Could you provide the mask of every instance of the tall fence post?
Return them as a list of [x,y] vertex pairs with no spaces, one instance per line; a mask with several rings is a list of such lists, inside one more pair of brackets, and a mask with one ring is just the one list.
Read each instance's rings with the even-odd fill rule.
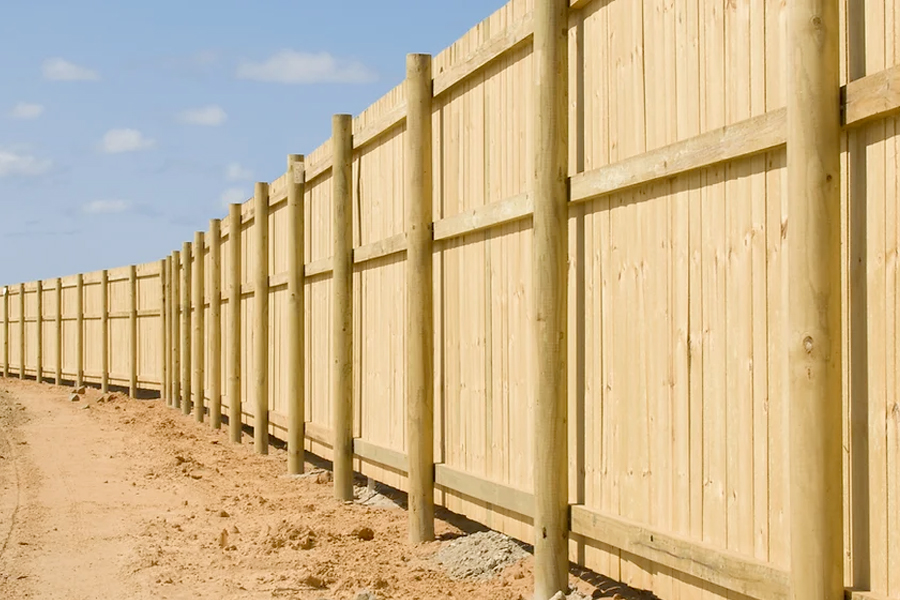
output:
[[432,256],[433,241],[432,226],[432,117],[433,89],[431,56],[426,54],[410,54],[406,63],[407,131],[406,183],[407,187],[407,312],[407,431],[409,466],[409,536],[412,544],[434,540],[434,397],[433,365],[434,355]]
[[209,373],[209,398],[210,424],[212,428],[217,429],[221,428],[221,226],[221,221],[213,218],[210,222],[209,257],[210,284],[209,295],[209,317],[207,325],[209,341],[207,349],[208,353]]
[[837,0],[794,0],[788,4],[789,70],[787,104],[788,249],[789,344],[790,528],[792,594],[795,600],[836,600],[843,597],[842,562],[843,527],[842,498],[841,249],[840,176],[841,105],[839,75],[839,13]]
[[303,199],[306,192],[306,170],[303,154],[290,154],[287,161],[288,193],[287,237],[288,241],[288,344],[287,348],[288,380],[287,390],[288,404],[288,473],[295,475],[303,472],[306,455],[304,445],[306,441],[306,399],[305,381],[306,357],[304,353],[306,303],[303,290],[304,272],[306,262]]
[[171,282],[172,316],[172,344],[171,365],[172,390],[171,407],[179,410],[181,406],[181,303],[181,252],[175,249],[172,253],[172,261],[170,277]]
[[254,430],[255,450],[260,454],[268,454],[268,359],[269,297],[268,272],[269,268],[268,253],[268,226],[269,188],[267,183],[260,182],[255,185],[254,206],[255,258],[254,263],[254,378],[255,411]]
[[193,376],[192,391],[196,399],[194,403],[194,411],[196,422],[204,422],[205,404],[205,341],[204,337],[205,307],[204,279],[205,275],[205,251],[204,247],[205,239],[204,233],[197,231],[195,235],[194,243],[193,292],[194,309],[193,322]]
[[101,392],[105,394],[109,392],[109,347],[110,343],[109,338],[109,294],[108,290],[109,286],[108,274],[108,270],[103,270],[101,274],[101,376]]
[[63,366],[62,345],[63,335],[62,312],[62,278],[58,277],[56,281],[56,317],[55,346],[56,364],[55,381],[56,385],[62,385],[62,370]]
[[43,282],[39,279],[36,283],[36,375],[36,381],[40,384],[43,380]]
[[23,282],[19,287],[20,315],[20,338],[19,342],[20,348],[20,370],[19,375],[20,379],[25,379],[26,358],[25,352],[26,348],[26,329],[25,306],[25,286]]
[[333,360],[332,368],[333,418],[333,468],[335,497],[340,500],[353,500],[352,437],[353,433],[352,398],[353,391],[352,346],[353,339],[352,324],[352,154],[353,150],[352,119],[350,115],[333,115],[333,169],[332,173],[333,193],[333,334],[332,342]]
[[535,3],[534,64],[535,89],[534,120],[534,197],[533,254],[534,306],[533,321],[537,356],[534,419],[534,472],[535,514],[534,518],[535,600],[546,600],[558,592],[568,591],[568,474],[567,451],[567,354],[568,152],[568,0],[539,0]]
[[75,309],[76,313],[76,387],[80,387],[84,385],[84,281],[83,274],[79,273],[76,277],[76,305]]
[[303,473],[305,461],[305,358],[304,352],[305,326],[304,270],[305,266],[304,196],[305,192],[305,168],[303,155],[289,155],[287,163],[288,185],[287,237],[288,241],[288,326],[287,345],[288,379],[287,392],[288,404],[288,473],[293,474]]
[[3,325],[3,378],[9,378],[9,362],[10,358],[9,345],[9,289],[7,285],[3,289],[4,304],[3,309],[4,318]]
[[242,342],[241,321],[242,271],[241,267],[242,253],[242,204],[230,204],[229,216],[229,299],[227,320],[228,332],[228,366],[227,393],[229,401],[229,430],[230,438],[233,443],[240,443],[242,436],[242,391],[241,387],[242,371]]
[[191,272],[192,250],[190,242],[184,242],[182,249],[182,270],[181,285],[182,289],[181,314],[182,319],[181,326],[181,376],[182,380],[181,387],[181,407],[183,415],[189,415],[191,411],[191,289],[192,285]]
[[169,262],[169,256],[159,261],[160,277],[160,295],[161,299],[160,312],[160,324],[161,328],[160,337],[161,341],[160,384],[160,397],[165,398],[168,406],[170,401],[169,386],[169,370],[167,362],[169,355],[169,301],[168,295],[169,291],[168,278]]
[[128,288],[129,308],[129,395],[133,398],[137,397],[138,349],[137,306],[137,290],[136,267],[132,264],[129,268]]

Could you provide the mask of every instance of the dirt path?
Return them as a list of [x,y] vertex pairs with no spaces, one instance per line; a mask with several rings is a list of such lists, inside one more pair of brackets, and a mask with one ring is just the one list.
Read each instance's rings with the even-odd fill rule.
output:
[[[318,600],[466,598],[512,600],[531,598],[531,557],[512,565],[490,581],[451,580],[432,555],[462,532],[442,520],[435,525],[441,541],[412,547],[406,541],[406,512],[382,497],[376,506],[335,501],[331,496],[328,472],[297,478],[286,476],[283,450],[262,458],[252,452],[252,439],[240,447],[228,443],[225,431],[217,432],[165,407],[160,401],[137,401],[118,395],[109,403],[96,403],[100,393],[92,389],[78,402],[69,402],[69,389],[14,380],[0,380],[0,598],[83,599],[256,599],[285,598]],[[578,581],[583,592],[594,591]]]

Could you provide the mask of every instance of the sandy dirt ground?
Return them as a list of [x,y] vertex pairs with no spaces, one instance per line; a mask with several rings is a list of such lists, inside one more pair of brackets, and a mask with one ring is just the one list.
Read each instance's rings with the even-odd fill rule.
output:
[[[296,478],[285,474],[285,451],[273,448],[269,457],[253,454],[251,437],[241,445],[229,444],[226,430],[214,431],[155,400],[134,400],[117,393],[110,402],[98,403],[99,391],[91,389],[77,402],[70,401],[71,388],[0,379],[0,598],[81,599],[328,599],[531,599],[532,584],[530,555],[488,580],[453,580],[434,555],[444,545],[461,536],[467,525],[456,520],[436,522],[439,541],[412,547],[406,540],[406,512],[382,497],[368,504],[334,501],[328,471]],[[571,583],[588,597],[613,596],[618,588],[599,589],[574,576]]]

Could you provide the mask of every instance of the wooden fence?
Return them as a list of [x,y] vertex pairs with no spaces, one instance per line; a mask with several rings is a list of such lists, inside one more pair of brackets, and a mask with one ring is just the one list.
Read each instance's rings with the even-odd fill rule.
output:
[[[3,374],[157,389],[176,407],[207,406],[256,427],[258,448],[264,452],[268,433],[287,439],[292,415],[301,424],[304,449],[331,460],[349,438],[353,470],[405,490],[412,459],[433,461],[436,503],[526,541],[534,542],[535,373],[533,227],[534,119],[534,0],[513,0],[431,61],[430,135],[430,237],[416,252],[430,247],[433,303],[433,457],[407,436],[408,316],[419,296],[409,294],[410,148],[421,142],[404,86],[398,86],[353,120],[348,155],[330,140],[304,158],[294,157],[285,176],[257,187],[256,198],[163,261],[5,288],[3,308]],[[568,422],[569,559],[664,598],[787,598],[791,582],[789,479],[789,207],[787,158],[788,4],[782,0],[571,0],[568,15]],[[900,598],[900,316],[900,143],[900,4],[894,0],[840,1],[842,267],[839,303],[842,311],[844,583],[855,598]],[[347,339],[350,365],[335,376],[336,339]],[[336,291],[348,295],[348,327],[336,326]],[[332,236],[337,225],[350,227],[351,236]],[[352,188],[342,196],[338,175]]]

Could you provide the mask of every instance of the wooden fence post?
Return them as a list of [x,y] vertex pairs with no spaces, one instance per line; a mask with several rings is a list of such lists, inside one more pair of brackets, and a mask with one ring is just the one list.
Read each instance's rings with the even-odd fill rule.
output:
[[76,387],[80,387],[84,385],[84,287],[83,274],[79,273],[76,277],[76,377]]
[[288,426],[288,473],[293,474],[303,473],[305,460],[305,359],[304,351],[305,327],[304,269],[305,265],[304,199],[305,191],[305,168],[303,155],[290,155],[287,162],[288,184],[288,214],[287,218],[288,260],[288,321],[287,344],[288,378],[287,392],[289,417]]
[[26,358],[25,354],[26,344],[26,330],[25,307],[25,286],[23,282],[19,287],[20,311],[20,374],[19,372],[20,379],[25,379]]
[[221,221],[213,218],[210,222],[209,257],[210,282],[209,297],[209,318],[207,323],[209,340],[207,349],[209,360],[209,396],[210,424],[212,428],[217,429],[221,428],[221,226]]
[[412,54],[407,57],[406,71],[407,121],[407,153],[406,168],[407,202],[407,361],[407,431],[409,466],[409,539],[414,544],[434,540],[434,448],[433,365],[434,355],[432,257],[433,238],[432,229],[432,115],[433,91],[431,55]]
[[129,395],[134,399],[137,395],[138,348],[137,311],[137,289],[136,268],[134,264],[129,267],[128,291],[129,303]]
[[160,260],[159,264],[160,274],[160,296],[161,300],[160,311],[160,338],[161,342],[160,383],[160,397],[165,398],[168,406],[169,400],[169,384],[168,375],[169,371],[167,362],[169,355],[169,346],[168,309],[169,305],[168,292],[168,278],[169,258],[167,257]]
[[43,379],[43,287],[43,282],[39,279],[36,283],[36,382],[41,383]]
[[348,115],[333,115],[333,168],[332,172],[333,194],[333,336],[332,340],[333,360],[332,368],[333,418],[333,468],[335,497],[340,500],[353,500],[353,448],[352,444],[353,428],[352,400],[353,392],[352,346],[352,252],[353,248],[352,227],[352,117]]
[[56,330],[55,343],[56,365],[55,381],[56,385],[62,385],[62,370],[63,366],[62,347],[63,334],[62,317],[62,278],[58,277],[56,281]]
[[181,360],[182,364],[181,405],[182,413],[188,416],[191,412],[191,289],[192,284],[191,271],[192,248],[190,242],[184,242],[182,249],[182,265],[181,290],[182,294],[181,311]]
[[797,600],[836,600],[843,598],[842,425],[841,324],[841,219],[840,176],[841,105],[839,75],[839,13],[837,0],[794,0],[788,4],[787,176],[788,180],[789,347],[790,525],[792,597]]
[[268,224],[269,190],[267,183],[260,182],[255,185],[254,206],[255,257],[254,264],[254,384],[255,405],[254,438],[256,451],[260,454],[268,454],[268,372],[269,306],[268,272],[269,268],[268,253]]
[[534,56],[535,98],[533,118],[535,131],[533,247],[534,313],[532,317],[536,347],[534,426],[534,472],[535,514],[534,518],[535,600],[547,600],[558,592],[568,592],[568,488],[567,435],[567,354],[568,152],[568,0],[537,0],[534,11]]
[[109,392],[109,306],[108,293],[109,283],[107,270],[103,270],[101,274],[101,381],[101,392],[105,394]]
[[3,289],[4,304],[3,341],[3,357],[3,378],[9,378],[9,362],[10,358],[9,345],[9,289],[7,285]]
[[171,407],[179,410],[181,406],[181,316],[181,252],[175,249],[172,253],[172,261],[170,277],[171,282],[172,316],[172,344],[171,365],[172,390]]
[[229,218],[229,299],[227,320],[229,344],[228,349],[228,384],[227,393],[229,401],[229,430],[230,438],[233,443],[241,443],[242,433],[242,391],[241,387],[242,371],[242,342],[241,321],[242,271],[241,267],[242,253],[242,218],[241,214],[242,204],[230,204]]
[[193,378],[192,391],[196,399],[194,403],[195,420],[203,423],[205,410],[205,332],[204,328],[205,314],[205,279],[205,251],[204,247],[205,237],[203,232],[196,232],[193,249],[194,254],[193,283],[194,287],[193,294],[194,307],[193,324]]

